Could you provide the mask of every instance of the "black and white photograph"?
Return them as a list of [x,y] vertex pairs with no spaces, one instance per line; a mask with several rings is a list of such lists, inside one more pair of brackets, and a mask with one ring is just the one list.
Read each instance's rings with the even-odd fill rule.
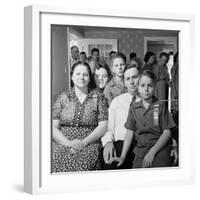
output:
[[194,132],[189,122],[194,118],[191,108],[193,83],[194,79],[192,74],[196,74],[193,69],[193,53],[194,41],[193,37],[194,21],[193,16],[188,15],[160,13],[108,10],[74,8],[49,6],[27,6],[25,10],[25,44],[24,53],[25,103],[24,107],[25,111],[24,158],[24,180],[25,192],[32,194],[91,191],[108,189],[113,190],[134,188],[183,184],[189,184],[194,181]]
[[90,172],[106,171],[111,173],[115,170],[131,170],[136,173],[136,169],[157,168],[170,168],[179,167],[179,43],[179,30],[164,30],[94,26],[86,26],[51,24],[51,135],[51,173],[56,174],[72,172]]

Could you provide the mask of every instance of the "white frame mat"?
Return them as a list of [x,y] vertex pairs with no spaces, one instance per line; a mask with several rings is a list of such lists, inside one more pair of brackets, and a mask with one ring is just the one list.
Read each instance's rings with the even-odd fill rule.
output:
[[[193,101],[189,94],[190,89],[192,86],[192,79],[187,78],[192,76],[193,67],[194,31],[194,17],[190,15],[143,12],[117,10],[88,10],[76,8],[68,8],[52,6],[30,6],[25,8],[25,44],[24,49],[25,59],[24,63],[25,67],[25,116],[24,153],[25,164],[24,173],[24,191],[32,194],[45,193],[80,191],[103,189],[109,189],[132,188],[136,187],[184,184],[194,182],[194,131],[190,131],[190,127],[188,123],[192,118],[192,112],[189,108]],[[181,68],[180,73],[180,139],[180,166],[174,168],[152,169],[127,170],[110,172],[105,171],[77,173],[69,173],[56,175],[52,175],[50,170],[51,142],[51,100],[50,96],[51,92],[51,55],[50,38],[51,34],[50,30],[51,24],[68,25],[94,26],[98,25],[106,27],[134,28],[138,28],[165,30],[179,30],[179,59]]]

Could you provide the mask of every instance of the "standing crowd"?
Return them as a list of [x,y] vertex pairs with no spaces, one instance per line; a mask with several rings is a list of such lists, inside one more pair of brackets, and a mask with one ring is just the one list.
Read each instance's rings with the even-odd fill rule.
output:
[[[91,57],[87,57],[85,52],[79,52],[78,47],[74,46],[71,49],[71,90],[65,91],[59,95],[53,106],[52,115],[53,115],[52,156],[52,162],[51,167],[53,173],[95,170],[122,169],[154,167],[163,167],[178,166],[178,58],[178,53],[174,57],[174,63],[169,77],[167,64],[169,59],[169,53],[161,52],[157,61],[155,53],[147,52],[144,57],[144,64],[134,51],[129,56],[129,62],[124,54],[119,52],[111,51],[109,55],[110,59],[106,62],[100,59],[100,54],[99,49],[95,48],[91,50]],[[171,110],[168,109],[169,95],[170,95]],[[168,95],[169,87],[171,88],[171,93]]]

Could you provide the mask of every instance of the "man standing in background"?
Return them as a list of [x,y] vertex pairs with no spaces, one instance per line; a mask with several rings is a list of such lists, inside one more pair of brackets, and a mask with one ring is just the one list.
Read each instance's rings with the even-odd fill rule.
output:
[[77,46],[72,46],[71,49],[71,53],[70,64],[70,68],[71,68],[73,64],[77,63],[79,60],[79,50]]

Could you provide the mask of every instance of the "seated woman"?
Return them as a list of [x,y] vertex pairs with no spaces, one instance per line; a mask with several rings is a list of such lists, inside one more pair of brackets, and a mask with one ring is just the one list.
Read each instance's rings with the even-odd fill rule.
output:
[[53,108],[53,131],[52,154],[52,173],[61,172],[71,172],[78,171],[97,170],[101,168],[101,144],[100,139],[104,134],[107,128],[108,108],[107,101],[104,96],[96,91],[91,89],[91,78],[92,76],[89,64],[78,62],[72,66],[71,76],[73,85],[72,91],[65,91],[59,96]]
[[98,63],[95,69],[94,73],[94,77],[96,88],[100,93],[103,93],[103,91],[106,85],[109,81],[111,78],[111,73],[109,68],[107,64],[102,63]]

